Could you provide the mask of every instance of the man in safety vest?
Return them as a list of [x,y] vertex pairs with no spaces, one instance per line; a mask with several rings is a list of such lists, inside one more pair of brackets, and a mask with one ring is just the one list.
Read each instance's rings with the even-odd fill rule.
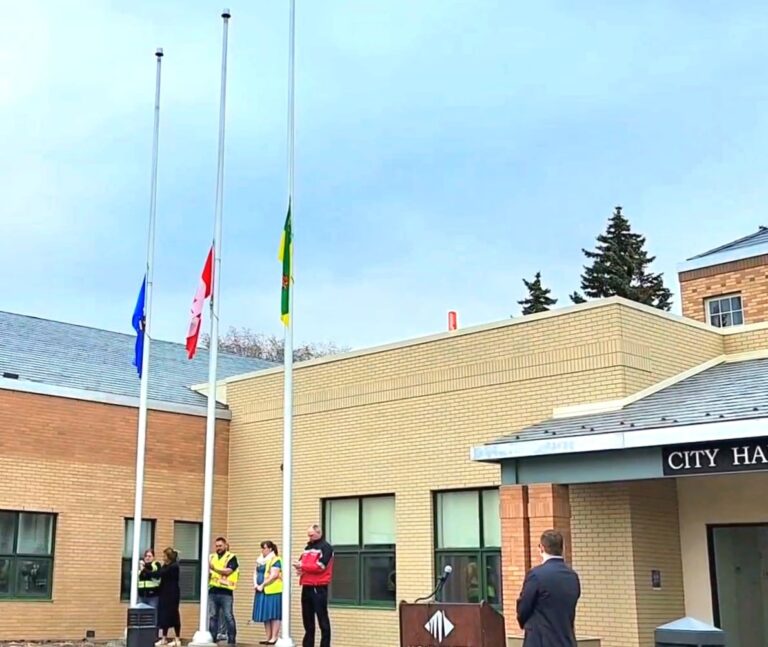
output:
[[155,560],[152,549],[148,549],[143,554],[141,568],[138,578],[138,597],[140,603],[152,606],[157,610],[159,601],[158,593],[159,594],[160,578],[153,577],[153,573],[157,571],[160,567],[160,563]]
[[224,537],[218,537],[215,541],[215,552],[209,556],[209,630],[215,641],[218,635],[220,614],[223,615],[228,644],[232,645],[236,644],[236,624],[233,612],[233,594],[236,588],[239,577],[239,565],[236,555],[229,551],[228,543]]

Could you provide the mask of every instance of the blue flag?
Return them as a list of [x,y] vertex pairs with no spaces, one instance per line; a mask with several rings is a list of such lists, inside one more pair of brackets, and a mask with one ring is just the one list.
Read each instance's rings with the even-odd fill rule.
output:
[[137,368],[138,376],[142,377],[143,349],[144,344],[145,314],[145,299],[146,275],[143,280],[132,319],[132,325],[137,334],[135,346],[135,356],[132,364]]

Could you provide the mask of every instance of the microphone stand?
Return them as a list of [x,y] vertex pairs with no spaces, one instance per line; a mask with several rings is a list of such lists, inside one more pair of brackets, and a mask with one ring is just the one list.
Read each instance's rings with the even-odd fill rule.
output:
[[450,573],[444,573],[438,580],[436,588],[427,596],[416,599],[413,603],[417,603],[429,600],[429,599],[437,596],[441,592]]

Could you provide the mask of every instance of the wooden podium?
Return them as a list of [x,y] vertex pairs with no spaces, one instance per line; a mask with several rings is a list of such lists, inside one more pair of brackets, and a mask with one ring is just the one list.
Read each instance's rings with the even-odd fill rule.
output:
[[479,603],[446,603],[436,602],[414,603],[401,602],[399,606],[400,640],[400,647],[506,647],[505,623],[502,615],[484,601]]

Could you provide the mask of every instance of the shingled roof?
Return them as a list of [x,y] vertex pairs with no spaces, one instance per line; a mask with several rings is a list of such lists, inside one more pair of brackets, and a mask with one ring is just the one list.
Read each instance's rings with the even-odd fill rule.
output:
[[744,237],[712,249],[692,257],[688,261],[702,258],[713,255],[768,243],[768,227],[760,226],[758,231]]
[[[132,362],[136,336],[0,311],[0,375],[7,374],[18,375],[18,380],[48,385],[138,398],[140,382]],[[149,380],[149,399],[167,403],[200,406],[205,406],[207,398],[188,387],[208,381],[208,351],[200,349],[193,360],[188,360],[184,344],[152,340]],[[272,367],[270,362],[223,353],[218,353],[218,377],[222,378]]]
[[617,411],[548,420],[528,427],[516,433],[498,439],[489,444],[517,442],[640,430],[768,417],[768,358],[743,361],[722,363],[632,403]]

